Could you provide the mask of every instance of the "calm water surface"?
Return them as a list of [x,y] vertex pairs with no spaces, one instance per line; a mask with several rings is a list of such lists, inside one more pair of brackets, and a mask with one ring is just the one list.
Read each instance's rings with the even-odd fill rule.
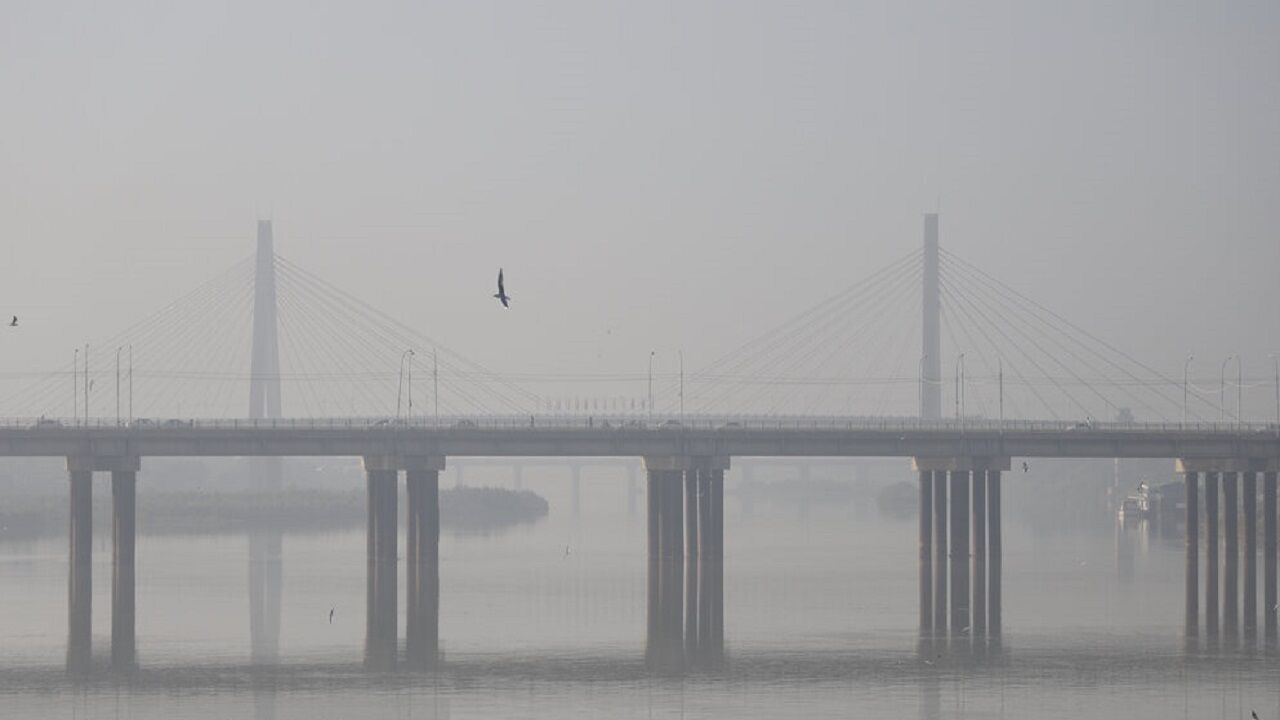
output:
[[436,674],[369,675],[361,667],[365,627],[365,532],[285,536],[279,657],[258,668],[250,663],[248,539],[242,535],[138,538],[138,675],[117,683],[104,668],[109,652],[110,534],[95,538],[94,607],[95,680],[75,683],[65,677],[67,554],[65,538],[0,545],[0,717],[117,718],[828,717],[1247,718],[1254,708],[1262,718],[1280,718],[1280,672],[1274,656],[1262,651],[1188,650],[1183,635],[1182,540],[1161,541],[1138,532],[1078,532],[1033,540],[1010,493],[1005,512],[1005,634],[1001,648],[981,653],[962,647],[922,648],[916,634],[916,521],[886,521],[869,504],[756,502],[747,512],[728,484],[725,537],[726,666],[713,671],[655,674],[645,668],[645,537],[642,497],[631,516],[622,478],[606,474],[583,483],[582,513],[573,518],[566,478],[526,481],[552,502],[552,516],[536,525],[488,537],[442,536],[440,641],[446,661]]

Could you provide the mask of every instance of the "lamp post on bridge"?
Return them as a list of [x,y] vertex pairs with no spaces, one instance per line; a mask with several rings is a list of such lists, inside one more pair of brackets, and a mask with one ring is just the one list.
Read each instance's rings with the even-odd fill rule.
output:
[[653,360],[657,351],[652,351],[649,353],[648,370],[648,390],[647,409],[648,421],[652,423],[653,409]]
[[957,356],[956,369],[956,389],[955,393],[956,415],[962,429],[963,429],[964,397],[964,362],[965,354],[961,353]]
[[1002,433],[1005,419],[1004,410],[1004,397],[1003,374],[1002,358],[998,357],[998,383],[999,405],[999,418]]
[[1242,367],[1242,356],[1236,356],[1237,368],[1237,407],[1236,420],[1237,424],[1243,424],[1244,420],[1243,416],[1242,401],[1243,376]]
[[1188,355],[1184,361],[1183,394],[1182,415],[1181,424],[1183,429],[1185,429],[1187,417],[1188,389],[1188,375],[1189,365],[1194,359],[1194,355]]
[[679,392],[680,412],[681,422],[683,425],[684,419],[684,379],[683,358],[683,354],[682,350],[678,350],[679,366],[679,375],[680,379],[679,386]]
[[1273,360],[1275,368],[1275,394],[1276,412],[1277,432],[1280,433],[1280,354],[1273,353],[1269,355]]
[[1220,423],[1225,421],[1225,369],[1227,365],[1235,356],[1229,354],[1223,361],[1220,368]]
[[79,421],[79,412],[78,408],[79,404],[78,366],[79,348],[74,349],[73,362],[73,419],[76,425]]
[[124,348],[121,346],[117,348],[116,356],[115,379],[116,403],[116,423],[118,427],[121,423],[120,400],[120,364],[121,354]]

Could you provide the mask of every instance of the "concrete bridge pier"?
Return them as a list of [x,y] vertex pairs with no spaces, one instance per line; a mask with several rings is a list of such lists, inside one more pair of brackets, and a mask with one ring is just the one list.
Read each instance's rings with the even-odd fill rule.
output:
[[1001,631],[1001,578],[1002,568],[1001,519],[1001,471],[1009,469],[1009,458],[931,458],[915,457],[912,468],[919,474],[920,491],[919,544],[919,582],[920,626],[922,635],[950,635],[957,638],[999,636]]
[[1192,640],[1198,636],[1198,628],[1199,610],[1198,606],[1199,590],[1198,567],[1199,529],[1198,525],[1199,517],[1198,501],[1199,497],[1199,480],[1197,472],[1188,472],[1184,474],[1185,488],[1185,552],[1186,556],[1185,577],[1185,635]]
[[1206,567],[1204,596],[1205,600],[1205,619],[1206,637],[1215,643],[1219,635],[1220,621],[1219,597],[1220,593],[1219,570],[1220,505],[1219,476],[1218,472],[1205,472],[1205,517],[1206,521],[1205,540]]
[[646,660],[652,669],[666,671],[683,669],[690,662],[714,661],[723,654],[723,545],[722,536],[723,475],[728,458],[645,457],[649,494],[648,542],[649,565]]
[[1241,489],[1243,505],[1244,535],[1243,557],[1244,561],[1242,624],[1243,637],[1246,645],[1255,645],[1257,640],[1257,526],[1257,496],[1256,473],[1248,471],[1241,474]]
[[437,661],[439,654],[439,475],[446,461],[443,457],[406,458],[406,498],[407,506],[406,569],[406,661],[409,666],[417,668],[429,667]]
[[922,637],[933,634],[934,609],[933,604],[933,563],[932,559],[933,543],[933,471],[919,471],[919,506],[918,510],[919,560],[919,630]]
[[972,546],[971,569],[972,578],[971,635],[976,638],[985,637],[987,626],[987,534],[986,515],[987,505],[986,492],[987,484],[986,471],[977,470],[972,473]]
[[699,544],[697,582],[697,653],[701,662],[713,664],[722,659],[724,650],[724,623],[723,600],[724,564],[723,517],[724,476],[729,458],[722,458],[723,462],[710,462],[698,469]]
[[947,581],[948,535],[947,473],[944,469],[932,471],[933,479],[934,524],[933,533],[934,546],[933,557],[933,588],[934,632],[940,635],[946,634],[948,623],[948,585]]
[[367,669],[375,671],[387,671],[395,668],[397,656],[397,489],[398,470],[384,458],[366,458],[368,518],[367,523],[366,641],[364,662]]
[[1223,494],[1223,513],[1225,540],[1224,544],[1225,562],[1223,577],[1223,592],[1222,605],[1223,615],[1222,632],[1228,645],[1233,645],[1239,640],[1239,575],[1238,520],[1240,512],[1238,498],[1238,478],[1236,472],[1226,472],[1222,474]]
[[136,578],[135,574],[136,522],[136,477],[140,467],[140,458],[133,456],[95,456],[68,456],[67,463],[71,484],[70,515],[69,634],[68,638],[67,669],[72,675],[84,675],[90,670],[92,651],[91,613],[92,601],[92,478],[95,471],[112,473],[112,517],[113,521],[111,615],[111,670],[118,672],[130,672],[136,669]]
[[692,656],[698,651],[699,639],[698,623],[699,619],[699,599],[700,527],[699,499],[700,489],[700,474],[698,469],[692,467],[684,473],[683,485],[684,491],[684,617],[684,641],[686,654]]
[[970,471],[954,470],[949,472],[950,482],[950,526],[951,530],[949,559],[951,595],[950,618],[952,636],[966,635],[971,631],[970,610],[970,547],[969,543]]
[[1001,469],[989,467],[986,471],[987,485],[987,512],[988,534],[987,548],[988,558],[988,597],[987,608],[988,612],[987,629],[993,643],[998,642],[1002,625],[1002,554]]
[[136,527],[136,490],[137,470],[114,470],[112,474],[113,518],[113,568],[112,603],[111,668],[118,672],[128,672],[136,669],[136,592],[135,569]]
[[66,660],[67,672],[72,675],[86,675],[91,667],[92,579],[92,471],[69,468],[70,491],[69,514],[69,525],[68,628],[68,640]]
[[1277,636],[1277,472],[1265,472],[1263,476],[1263,587],[1264,603],[1263,601],[1264,637],[1268,645],[1275,646]]
[[[1264,636],[1269,644],[1274,643],[1276,631],[1276,470],[1280,458],[1180,458],[1175,460],[1175,470],[1187,477],[1187,626],[1189,636],[1196,632],[1197,556],[1198,534],[1195,483],[1199,473],[1205,476],[1205,577],[1204,602],[1206,636],[1215,644],[1220,632],[1229,648],[1235,646],[1243,636],[1246,645],[1256,645],[1258,633],[1257,584],[1257,475],[1263,473],[1263,612]],[[1221,511],[1223,557],[1222,583],[1219,587],[1219,507]],[[1241,553],[1244,560],[1243,595],[1241,599],[1239,568]],[[1243,533],[1237,523],[1242,514],[1244,521]],[[1241,534],[1244,540],[1243,554],[1239,545]]]

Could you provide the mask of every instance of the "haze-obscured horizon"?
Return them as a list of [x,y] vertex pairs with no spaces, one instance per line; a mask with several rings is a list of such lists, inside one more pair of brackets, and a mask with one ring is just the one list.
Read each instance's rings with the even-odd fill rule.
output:
[[[1207,377],[1229,353],[1245,357],[1245,374],[1268,377],[1278,336],[1280,246],[1272,206],[1280,194],[1280,5],[1273,3],[979,3],[478,3],[377,5],[212,3],[197,5],[7,3],[0,26],[0,265],[0,312],[20,315],[23,326],[3,338],[0,373],[65,367],[74,347],[124,328],[252,252],[256,219],[272,218],[279,253],[498,372],[643,373],[651,349],[669,374],[678,348],[692,370],[919,246],[922,214],[941,209],[943,246],[1167,373],[1178,373],[1189,352]],[[505,267],[514,307],[504,313],[490,297],[497,267]]]

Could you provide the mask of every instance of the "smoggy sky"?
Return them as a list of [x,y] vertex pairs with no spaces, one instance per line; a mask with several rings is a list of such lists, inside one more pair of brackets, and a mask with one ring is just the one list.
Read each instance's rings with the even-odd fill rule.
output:
[[[1274,210],[1280,191],[1280,3],[1260,2],[600,2],[35,2],[8,0],[0,14],[0,311],[22,316],[21,331],[4,333],[0,372],[67,365],[74,346],[120,329],[252,252],[256,219],[273,218],[279,253],[496,370],[507,372],[643,372],[651,349],[668,365],[679,347],[693,369],[920,245],[922,214],[941,206],[943,246],[1171,374],[1192,351],[1208,377],[1231,352],[1244,355],[1246,374],[1269,375],[1267,354],[1280,351],[1280,242]],[[504,313],[489,296],[498,266],[505,266],[515,307]]]

